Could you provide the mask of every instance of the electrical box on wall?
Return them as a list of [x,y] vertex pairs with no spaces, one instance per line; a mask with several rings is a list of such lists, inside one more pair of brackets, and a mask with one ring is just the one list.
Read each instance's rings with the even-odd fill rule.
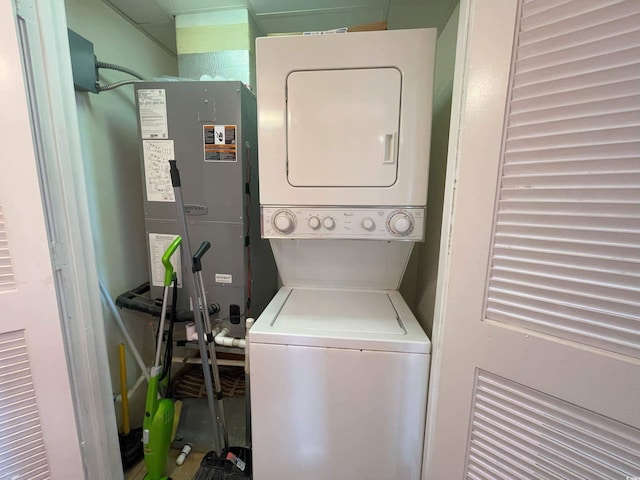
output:
[[[213,246],[203,259],[203,274],[208,302],[218,303],[221,307],[217,317],[230,327],[234,336],[244,336],[244,320],[249,315],[258,316],[277,290],[277,275],[269,242],[260,238],[260,228],[258,178],[256,97],[239,81],[212,82],[179,81],[175,82],[138,82],[135,86],[143,176],[144,208],[152,298],[161,297],[163,272],[161,257],[167,247],[177,234],[176,207],[169,172],[168,160],[175,159],[179,168],[192,251],[196,250],[203,240],[208,240]],[[189,300],[180,287],[178,306],[189,309]],[[185,265],[176,265],[180,282],[185,274]]]
[[92,43],[72,30],[68,29],[68,33],[74,88],[79,91],[86,92],[98,93],[97,87],[98,75],[96,65],[96,60]]

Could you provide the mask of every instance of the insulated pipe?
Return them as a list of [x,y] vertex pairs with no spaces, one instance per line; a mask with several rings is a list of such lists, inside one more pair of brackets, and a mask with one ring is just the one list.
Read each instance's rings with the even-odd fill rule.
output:
[[219,345],[225,346],[234,347],[245,349],[246,347],[246,339],[241,339],[227,336],[230,332],[229,328],[225,327],[215,336],[215,343]]
[[122,332],[141,370],[147,381],[149,381],[149,374],[146,366],[132,339],[127,330],[115,304],[109,294],[101,278],[99,278],[99,284],[102,295]]

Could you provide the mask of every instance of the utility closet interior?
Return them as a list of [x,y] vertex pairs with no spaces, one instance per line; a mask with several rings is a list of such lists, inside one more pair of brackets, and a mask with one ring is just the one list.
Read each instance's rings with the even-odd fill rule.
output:
[[122,480],[303,480],[640,479],[640,0],[13,0],[0,3],[0,137],[4,139],[0,188],[0,478]]
[[[321,435],[324,428],[335,429],[335,447],[310,463],[304,451],[291,461],[301,471],[358,439],[351,435],[396,435],[381,421],[371,421],[391,410],[415,413],[413,438],[423,434],[439,244],[459,7],[457,0],[353,0],[346,3],[327,0],[280,1],[65,0],[92,230],[103,296],[109,365],[125,478],[215,478],[216,469],[259,478],[290,478],[272,457],[290,442],[302,441],[299,422],[307,423],[307,435]],[[344,409],[321,425],[304,419],[314,413],[294,412],[293,400],[304,403],[328,394],[329,385],[313,385],[314,370],[336,369],[316,379],[346,390],[336,401],[348,404],[363,384],[350,378],[357,375],[391,392],[347,429]],[[278,137],[269,117],[283,107],[271,101],[287,89],[288,180],[274,179],[281,147],[261,139]],[[422,454],[422,442],[407,437],[353,450],[347,470],[387,448],[402,448],[417,460]],[[399,467],[382,461],[374,470],[401,468],[406,478],[419,478],[420,462]],[[247,331],[263,313],[265,328],[256,329],[249,363]],[[343,355],[351,349],[374,349],[366,361]],[[380,172],[370,171],[369,156],[385,154]],[[182,181],[177,188],[168,167],[172,159]],[[184,266],[190,257],[198,258],[199,271]],[[405,345],[392,346],[398,333],[406,336]],[[193,316],[195,300],[209,306]],[[316,351],[339,352],[316,359]],[[351,225],[362,225],[363,236],[352,231]],[[380,375],[396,377],[387,385]],[[292,383],[304,371],[307,380]],[[202,369],[203,357],[213,368]]]

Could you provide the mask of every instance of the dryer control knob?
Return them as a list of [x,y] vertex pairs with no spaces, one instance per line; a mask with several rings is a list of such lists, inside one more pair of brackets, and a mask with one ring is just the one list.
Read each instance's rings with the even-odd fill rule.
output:
[[333,229],[335,226],[335,222],[333,218],[331,217],[324,217],[322,221],[323,226],[327,229]]
[[320,219],[316,216],[311,216],[308,221],[309,227],[313,229],[313,230],[317,230],[321,225]]
[[287,211],[279,211],[273,216],[272,223],[275,230],[281,233],[290,233],[294,229],[295,225],[295,219],[291,213]]
[[361,223],[363,228],[370,231],[375,227],[375,224],[373,220],[369,217],[365,217],[362,221]]
[[413,228],[413,223],[411,218],[405,213],[401,212],[397,212],[392,215],[389,220],[389,228],[393,234],[404,236],[408,234]]

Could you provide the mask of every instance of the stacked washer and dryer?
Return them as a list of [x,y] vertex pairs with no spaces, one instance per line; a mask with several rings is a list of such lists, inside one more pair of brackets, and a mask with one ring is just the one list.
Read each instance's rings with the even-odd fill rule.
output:
[[250,330],[253,459],[255,480],[319,479],[418,480],[421,473],[431,343],[398,291],[414,243],[424,239],[431,122],[431,104],[436,31],[429,29],[338,34],[260,38],[257,42],[257,73],[260,192],[262,235],[270,240],[283,286]]

